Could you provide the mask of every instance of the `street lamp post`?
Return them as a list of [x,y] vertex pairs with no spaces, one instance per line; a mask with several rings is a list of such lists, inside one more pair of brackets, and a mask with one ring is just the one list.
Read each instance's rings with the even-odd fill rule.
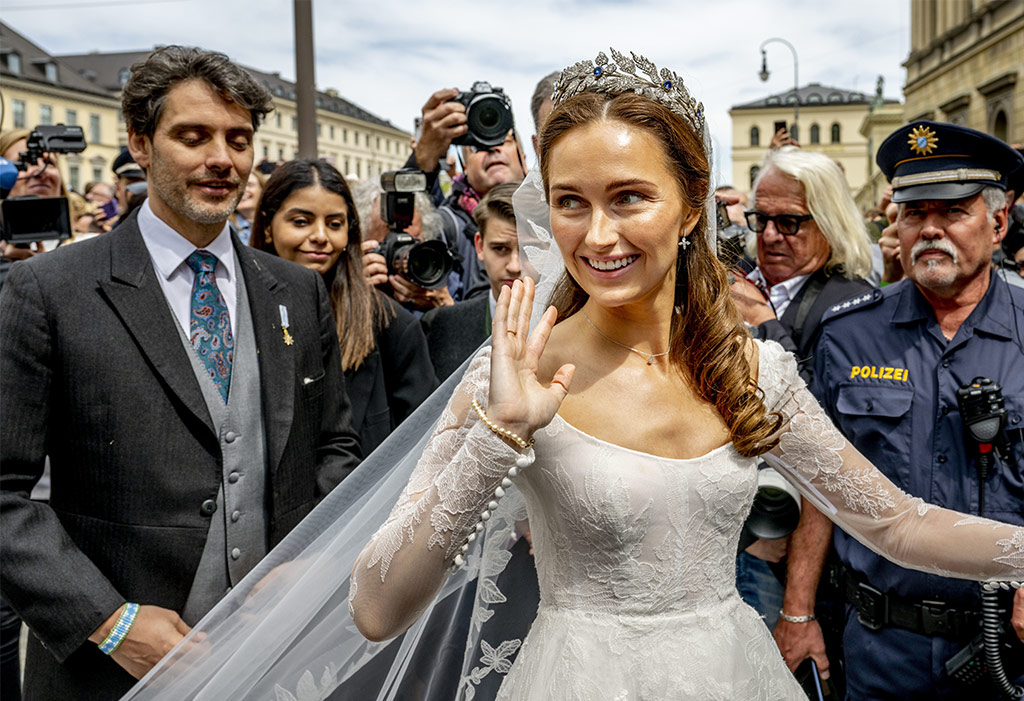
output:
[[798,121],[799,89],[798,70],[798,59],[795,47],[785,39],[776,37],[767,39],[761,44],[760,49],[762,57],[762,65],[759,74],[760,79],[765,83],[768,79],[770,74],[767,67],[767,58],[765,46],[773,42],[781,43],[787,46],[792,53],[794,64],[794,96],[795,100],[793,104],[794,116],[793,124],[796,125]]

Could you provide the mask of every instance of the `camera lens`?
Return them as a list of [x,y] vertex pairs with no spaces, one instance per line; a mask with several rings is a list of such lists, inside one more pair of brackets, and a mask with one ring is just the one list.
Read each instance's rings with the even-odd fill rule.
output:
[[480,96],[471,103],[467,112],[468,132],[474,135],[481,144],[487,146],[496,146],[504,143],[507,135],[513,124],[511,112],[505,102],[498,96],[491,94]]
[[419,243],[407,249],[405,253],[405,269],[410,280],[422,287],[429,289],[435,289],[443,286],[452,267],[451,257],[444,243],[440,241],[434,240]]

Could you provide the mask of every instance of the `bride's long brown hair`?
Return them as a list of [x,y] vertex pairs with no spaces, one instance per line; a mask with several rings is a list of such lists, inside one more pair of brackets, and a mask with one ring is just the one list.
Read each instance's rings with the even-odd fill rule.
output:
[[[710,194],[710,167],[701,136],[668,108],[647,97],[631,94],[581,93],[556,106],[545,123],[538,143],[541,171],[546,193],[549,186],[549,155],[554,144],[570,130],[596,121],[613,120],[644,130],[656,138],[666,153],[668,164],[678,182],[683,202],[689,209],[702,212],[686,252],[681,249],[676,271],[676,304],[682,312],[672,316],[669,361],[685,376],[701,399],[714,405],[729,429],[730,437],[739,454],[749,457],[761,454],[774,447],[782,416],[766,411],[762,393],[752,376],[749,337],[730,295],[727,272],[704,234],[708,226],[705,204]],[[558,310],[559,322],[580,310],[589,296],[567,272],[555,287],[551,302]]]

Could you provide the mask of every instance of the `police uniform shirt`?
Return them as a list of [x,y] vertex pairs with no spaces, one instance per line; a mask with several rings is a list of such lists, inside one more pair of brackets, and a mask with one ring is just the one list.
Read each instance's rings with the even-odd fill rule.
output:
[[[815,393],[836,425],[852,444],[903,490],[930,503],[977,515],[979,487],[974,456],[966,441],[956,399],[956,389],[982,375],[1002,385],[1014,457],[998,461],[985,483],[985,516],[1024,526],[1024,446],[1020,437],[1024,421],[1024,351],[1020,335],[1024,334],[1024,292],[993,275],[986,295],[948,342],[944,337],[929,303],[909,279],[832,307],[826,314],[815,358]],[[909,598],[936,600],[977,607],[977,583],[906,570],[885,560],[837,529],[834,538],[838,554],[845,564],[875,588]]]

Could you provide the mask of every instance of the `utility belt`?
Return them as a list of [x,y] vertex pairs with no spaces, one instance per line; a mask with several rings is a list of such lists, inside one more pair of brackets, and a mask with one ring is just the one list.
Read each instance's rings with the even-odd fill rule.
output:
[[838,579],[837,583],[846,601],[856,607],[859,622],[870,630],[878,630],[886,626],[894,626],[927,636],[940,636],[955,639],[965,638],[976,634],[981,628],[981,609],[956,608],[944,602],[904,598],[894,594],[883,592],[863,581],[845,567],[840,566],[836,572]]

